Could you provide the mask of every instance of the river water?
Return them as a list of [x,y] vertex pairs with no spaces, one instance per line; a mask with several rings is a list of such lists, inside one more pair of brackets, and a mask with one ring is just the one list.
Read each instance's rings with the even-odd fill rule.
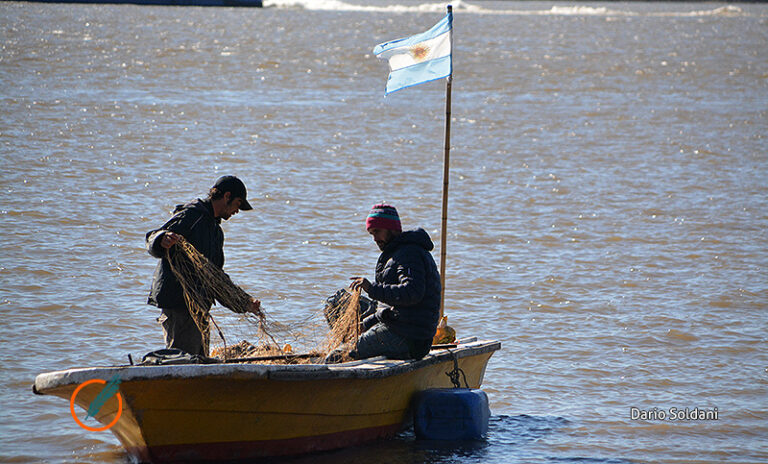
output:
[[[476,2],[456,3],[451,165],[445,311],[459,335],[501,340],[502,349],[491,358],[483,388],[490,395],[493,415],[487,441],[455,446],[418,443],[408,432],[391,441],[300,459],[295,462],[427,462],[432,463],[597,462],[768,462],[768,181],[768,8],[765,4]],[[30,387],[37,373],[73,367],[120,364],[163,345],[156,310],[145,303],[155,261],[142,249],[145,232],[163,223],[173,205],[202,196],[220,174],[236,174],[246,181],[254,209],[225,222],[227,271],[279,321],[297,325],[317,314],[324,298],[357,274],[372,277],[377,251],[362,225],[371,204],[385,199],[398,207],[405,227],[425,227],[439,248],[445,86],[441,80],[383,97],[388,67],[370,53],[375,44],[424,31],[443,17],[445,5],[408,1],[267,0],[265,9],[0,3],[0,312],[0,461],[125,463],[128,459],[110,432],[87,432],[74,424],[64,399],[34,396]],[[717,410],[717,420],[660,420],[647,414],[675,409]]]

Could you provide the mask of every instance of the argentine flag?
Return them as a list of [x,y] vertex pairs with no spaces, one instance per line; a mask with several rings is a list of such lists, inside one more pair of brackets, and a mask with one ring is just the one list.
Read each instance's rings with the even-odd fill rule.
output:
[[386,85],[385,96],[401,89],[449,76],[452,74],[451,46],[452,12],[449,11],[445,17],[428,31],[413,36],[379,44],[374,48],[373,53],[379,58],[388,60],[390,68],[390,74]]

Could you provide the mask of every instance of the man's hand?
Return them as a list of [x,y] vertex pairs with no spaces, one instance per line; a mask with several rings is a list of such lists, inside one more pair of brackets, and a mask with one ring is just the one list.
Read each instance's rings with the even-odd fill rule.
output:
[[251,303],[251,306],[248,311],[249,312],[259,316],[262,314],[261,309],[261,305],[259,300],[254,298]]
[[174,245],[180,240],[181,236],[175,233],[170,231],[163,232],[163,236],[160,243],[162,248],[169,249]]
[[367,293],[370,289],[371,283],[368,279],[361,277],[353,277],[349,279],[353,280],[350,285],[350,289],[355,290],[363,289]]

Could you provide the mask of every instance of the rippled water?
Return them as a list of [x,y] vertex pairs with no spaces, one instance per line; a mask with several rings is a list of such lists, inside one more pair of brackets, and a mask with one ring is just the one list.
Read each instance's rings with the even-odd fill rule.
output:
[[[408,433],[389,441],[304,459],[337,462],[766,462],[768,285],[768,8],[761,4],[473,2],[455,4],[455,66],[446,313],[460,335],[499,339],[503,349],[492,357],[484,384],[494,411],[488,441],[449,447],[416,442]],[[0,240],[0,301],[4,322],[0,329],[0,462],[123,462],[127,459],[112,434],[84,432],[71,420],[65,400],[31,395],[35,374],[71,367],[120,363],[163,345],[155,309],[144,305],[155,261],[142,249],[144,232],[161,224],[174,204],[202,195],[218,175],[234,173],[246,180],[255,210],[238,215],[225,224],[227,269],[236,281],[261,299],[274,318],[297,325],[316,312],[322,299],[355,275],[370,275],[378,252],[361,225],[371,204],[384,199],[397,205],[406,227],[424,226],[439,244],[444,88],[439,81],[383,97],[387,66],[370,55],[374,44],[423,31],[443,16],[442,4],[274,0],[264,9],[203,8],[0,3]],[[631,420],[630,409],[718,408],[718,421]]]

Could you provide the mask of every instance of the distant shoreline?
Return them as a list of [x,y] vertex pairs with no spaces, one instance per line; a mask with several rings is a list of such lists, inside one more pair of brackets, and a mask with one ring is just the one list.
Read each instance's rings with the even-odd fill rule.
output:
[[[188,6],[263,7],[263,0],[0,0],[2,2],[52,3],[73,4],[125,4],[171,6]],[[768,0],[750,0],[728,1],[706,0],[586,0],[582,1],[576,0],[551,0],[552,3],[634,3],[679,3],[702,4],[755,4],[768,3]],[[543,0],[494,0],[498,1],[514,1],[524,3],[539,2]],[[485,0],[472,0],[480,3]]]
[[4,1],[18,1],[32,3],[51,3],[74,4],[125,4],[144,5],[167,6],[191,6],[214,7],[263,7],[263,0],[1,0]]

